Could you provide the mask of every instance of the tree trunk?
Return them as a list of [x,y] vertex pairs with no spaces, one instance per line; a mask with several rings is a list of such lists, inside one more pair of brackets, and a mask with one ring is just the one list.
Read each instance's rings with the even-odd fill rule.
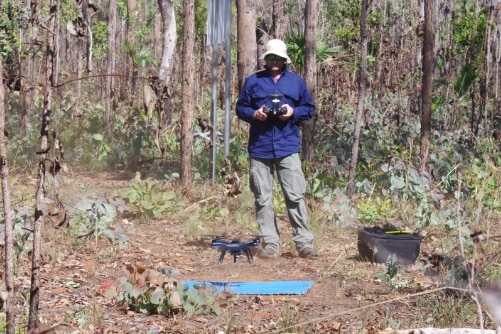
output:
[[176,45],[177,36],[176,31],[176,26],[175,11],[173,3],[171,0],[158,0],[158,3],[162,17],[164,36],[163,52],[159,72],[159,78],[167,87],[170,85],[173,68],[172,64]]
[[92,61],[93,55],[93,42],[92,27],[90,14],[88,10],[89,10],[89,4],[88,0],[82,0],[81,5],[82,3],[82,10],[83,20],[85,24],[87,32],[87,68],[87,72],[90,73],[93,71]]
[[132,106],[136,94],[137,88],[138,65],[135,60],[137,56],[139,46],[136,45],[136,41],[135,36],[136,29],[139,29],[138,22],[137,14],[138,10],[138,0],[127,0],[127,10],[128,14],[127,25],[127,32],[126,41],[129,48],[129,52],[127,71],[130,79],[129,84],[130,93],[128,94],[127,99],[128,104]]
[[486,24],[485,47],[485,63],[483,77],[481,77],[480,88],[480,95],[481,101],[480,110],[483,115],[484,129],[485,133],[490,133],[490,127],[492,123],[493,117],[489,118],[487,106],[489,102],[489,87],[491,87],[490,80],[492,64],[492,56],[491,43],[492,29],[494,25],[494,21],[495,11],[493,0],[491,0],[486,3],[489,12],[487,26]]
[[160,145],[159,138],[163,132],[166,123],[170,122],[171,117],[170,104],[168,98],[170,94],[168,93],[171,89],[171,78],[173,71],[173,63],[176,47],[177,36],[176,29],[175,9],[172,0],[158,0],[158,3],[162,18],[164,37],[163,49],[161,62],[158,76],[160,81],[160,91],[162,94],[158,97],[160,100],[161,108],[157,109],[159,126],[157,133],[157,146]]
[[[256,26],[255,32],[256,32],[257,57],[258,60],[264,52],[265,47],[266,43],[270,38],[268,34],[269,30],[266,24],[266,15],[263,14],[267,11],[269,11],[269,7],[263,7],[263,0],[254,0],[254,6],[256,15],[256,19],[254,23]],[[247,34],[251,34],[251,31],[248,31]]]
[[429,139],[431,128],[431,118],[433,74],[434,64],[434,41],[433,14],[433,0],[425,0],[424,3],[425,16],[424,27],[423,54],[423,58],[422,97],[421,124],[420,162],[420,172],[425,172],[429,157]]
[[[275,38],[284,40],[286,29],[286,24],[284,12],[284,7],[283,0],[274,0],[273,3],[272,26],[272,33]],[[308,4],[305,5],[308,6]]]
[[[26,126],[27,118],[29,107],[28,96],[30,93],[27,89],[26,80],[24,80],[23,76],[29,76],[24,73],[25,72],[29,73],[28,69],[30,61],[32,61],[32,57],[30,52],[28,52],[25,57],[19,57],[19,62],[20,66],[19,71],[20,80],[19,101],[20,107],[18,115],[18,129],[19,133],[24,134],[26,133]],[[22,28],[20,31],[20,40],[24,41],[29,34]]]
[[[75,110],[72,117],[79,117],[84,114],[83,99],[82,100],[83,92],[83,84],[81,79],[76,82],[76,92],[75,97],[76,101]],[[83,43],[79,40],[77,41],[76,60],[77,61],[76,68],[76,76],[81,77],[85,75],[85,57],[82,51],[81,44]]]
[[[28,324],[28,328],[32,328],[36,323],[38,319],[38,315],[40,291],[40,269],[41,247],[41,234],[43,214],[43,208],[45,193],[45,177],[46,167],[45,162],[49,147],[48,140],[50,117],[52,103],[54,73],[54,39],[56,38],[53,33],[55,26],[55,17],[53,14],[47,22],[46,42],[45,65],[44,72],[46,75],[44,98],[44,103],[41,118],[40,147],[38,154],[39,159],[38,168],[38,174],[35,209],[34,234],[32,256],[32,271],[30,293],[30,303]],[[51,0],[51,8],[56,4]]]
[[14,299],[14,266],[13,262],[14,254],[14,236],[13,238],[14,225],[11,213],[11,209],[10,192],[8,180],[8,167],[5,131],[5,91],[3,83],[3,68],[2,59],[0,56],[0,175],[2,184],[3,206],[5,225],[5,242],[4,246],[5,254],[4,273],[5,271],[5,283],[7,292],[6,309],[6,334],[15,334],[15,329],[14,322],[15,318],[13,297]]
[[358,76],[358,103],[355,128],[354,133],[354,138],[352,146],[352,152],[349,170],[349,178],[347,186],[347,196],[352,199],[355,189],[355,176],[358,159],[359,146],[362,126],[364,109],[365,91],[367,79],[367,40],[366,21],[368,5],[368,0],[362,0],[362,8],[360,18],[360,32],[361,40],[360,38],[361,58]]
[[[305,13],[305,81],[313,99],[315,101],[316,91],[316,36],[317,14],[317,0],[306,0]],[[304,160],[308,161],[312,161],[314,156],[314,144],[315,124],[316,116],[312,119],[307,121],[303,121],[302,126],[303,126],[302,139],[302,155]]]
[[192,127],[194,115],[193,114],[195,98],[195,30],[194,4],[194,0],[183,0],[184,16],[184,33],[183,37],[182,66],[183,77],[182,86],[183,114],[181,120],[182,124],[181,133],[181,181],[184,187],[191,185],[192,177],[193,129]]
[[257,49],[256,36],[253,32],[257,29],[255,24],[256,16],[256,6],[254,0],[236,0],[237,14],[237,75],[239,88],[242,87],[246,77],[255,71],[257,67]]
[[115,42],[117,27],[117,0],[110,0],[109,4],[108,19],[108,41],[107,66],[106,89],[106,106],[105,117],[106,129],[109,133],[111,129],[111,117],[112,101],[114,94],[114,79],[113,75],[115,70]]
[[162,23],[162,17],[161,13],[157,12],[155,15],[154,22],[153,34],[154,46],[154,58],[157,59],[162,57],[163,44]]

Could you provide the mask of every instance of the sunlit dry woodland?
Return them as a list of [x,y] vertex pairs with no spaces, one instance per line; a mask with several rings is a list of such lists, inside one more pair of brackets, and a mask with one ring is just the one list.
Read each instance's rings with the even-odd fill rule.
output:
[[[37,334],[46,333],[387,333],[419,328],[494,331],[501,321],[499,313],[501,185],[500,119],[501,2],[497,0],[356,0],[235,0],[26,1],[6,0],[0,2],[0,171],[2,183],[2,219],[0,223],[0,332]],[[256,260],[250,265],[244,256],[217,263],[220,253],[212,247],[211,240],[254,240],[259,233],[248,176],[247,124],[237,119],[234,106],[245,77],[263,68],[261,57],[268,39],[283,39],[292,62],[289,69],[302,75],[317,107],[314,119],[302,124],[302,162],[307,181],[306,201],[319,259],[307,260],[296,257],[283,196],[277,183],[274,201],[277,220],[283,235],[282,256],[270,261]],[[360,255],[360,230],[377,226],[418,236],[420,244],[415,264],[400,265],[391,258],[381,263]],[[302,295],[240,295],[203,288],[187,289],[184,280],[247,282],[305,280],[314,285]]]

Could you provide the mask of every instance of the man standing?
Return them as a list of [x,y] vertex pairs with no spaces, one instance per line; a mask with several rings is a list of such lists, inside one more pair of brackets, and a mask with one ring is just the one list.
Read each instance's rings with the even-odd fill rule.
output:
[[313,245],[313,236],[307,225],[308,214],[304,199],[306,184],[299,157],[300,145],[300,121],[311,119],[316,109],[303,79],[298,75],[288,70],[286,65],[291,62],[284,42],[277,39],[268,41],[263,57],[265,64],[265,69],[249,76],[245,81],[237,101],[236,112],[239,118],[250,123],[248,150],[250,158],[250,186],[255,198],[256,216],[266,246],[256,256],[263,258],[272,258],[279,255],[279,234],[273,204],[273,192],[274,172],[276,171],[285,200],[289,219],[293,230],[293,241],[300,257],[308,258],[319,256]]

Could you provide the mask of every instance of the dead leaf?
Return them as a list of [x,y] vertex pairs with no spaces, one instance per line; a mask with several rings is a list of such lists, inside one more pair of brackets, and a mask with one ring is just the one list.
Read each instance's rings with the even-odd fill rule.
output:
[[133,264],[127,263],[125,267],[126,270],[131,274],[133,274],[135,271],[134,267],[131,265]]
[[139,274],[140,274],[144,273],[146,269],[143,265],[139,264],[136,264],[136,269]]
[[101,289],[104,290],[108,289],[109,288],[115,284],[114,280],[110,279],[108,279],[106,280],[101,283]]

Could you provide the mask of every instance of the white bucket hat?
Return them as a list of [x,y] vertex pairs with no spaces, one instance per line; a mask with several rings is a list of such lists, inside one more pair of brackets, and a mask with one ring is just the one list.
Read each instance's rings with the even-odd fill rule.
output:
[[272,39],[267,42],[265,48],[265,52],[262,54],[261,59],[264,59],[267,55],[272,54],[279,56],[286,59],[286,63],[291,63],[291,61],[288,55],[287,54],[287,49],[285,44],[282,40],[276,39]]

